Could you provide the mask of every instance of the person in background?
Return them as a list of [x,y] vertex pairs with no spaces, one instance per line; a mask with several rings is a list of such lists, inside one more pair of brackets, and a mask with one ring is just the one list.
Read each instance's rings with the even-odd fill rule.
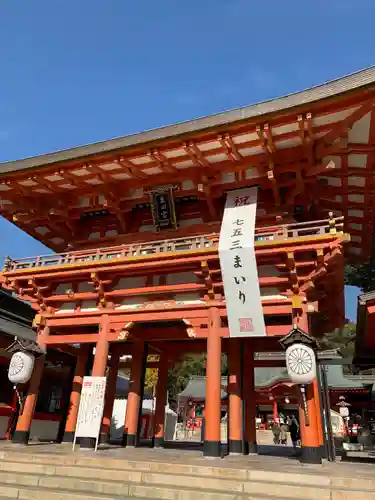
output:
[[274,444],[279,444],[280,442],[280,436],[281,430],[280,426],[278,422],[274,421],[272,428],[273,436],[274,436],[273,439]]
[[299,424],[295,416],[296,415],[293,415],[290,420],[289,426],[289,430],[291,435],[291,439],[293,444],[293,447],[296,448],[300,440],[300,435]]
[[289,428],[286,422],[284,420],[281,422],[281,426],[280,439],[281,444],[286,445],[287,443],[287,439]]

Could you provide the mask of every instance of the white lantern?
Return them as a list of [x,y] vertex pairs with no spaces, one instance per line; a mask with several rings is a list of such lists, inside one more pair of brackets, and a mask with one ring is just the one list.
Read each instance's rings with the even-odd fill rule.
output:
[[349,416],[349,408],[346,406],[341,406],[339,409],[340,416],[344,418],[350,417]]
[[23,352],[21,351],[14,354],[11,359],[8,371],[8,377],[10,381],[14,384],[22,384],[28,382],[30,379],[33,371],[35,359],[34,355],[28,352]]
[[307,384],[312,383],[316,376],[316,360],[314,350],[310,347],[304,344],[296,343],[287,348],[286,353],[286,365],[288,374],[292,382],[299,384]]

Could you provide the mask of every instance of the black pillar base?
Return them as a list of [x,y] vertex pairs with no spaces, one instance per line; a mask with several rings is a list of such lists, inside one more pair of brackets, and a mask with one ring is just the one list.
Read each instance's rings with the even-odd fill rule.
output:
[[239,455],[243,453],[242,440],[229,440],[228,446],[229,454],[234,454]]
[[[73,443],[74,439],[75,432],[65,432],[63,438],[63,443]],[[79,440],[77,438],[77,444],[79,444]]]
[[221,442],[219,441],[205,441],[204,444],[204,451],[203,453],[204,457],[221,458]]
[[154,437],[153,440],[153,446],[156,448],[164,448],[164,437]]
[[12,442],[16,444],[22,444],[26,445],[28,444],[30,432],[28,431],[21,431],[15,430],[12,437]]
[[325,445],[321,445],[320,447],[321,451],[321,457],[322,459],[326,459],[327,457],[326,449]]
[[95,449],[96,442],[95,438],[83,437],[81,437],[79,442],[80,448],[87,449]]
[[321,459],[322,461],[321,454],[321,447],[308,447],[302,446],[301,451],[300,457],[300,461],[301,463],[312,464],[322,464]]
[[101,444],[105,444],[109,443],[110,439],[110,435],[109,434],[105,432],[101,432],[99,438],[100,445]]
[[256,442],[249,442],[245,444],[245,448],[247,453],[245,454],[251,455],[258,454],[258,446]]
[[124,447],[136,447],[137,443],[137,436],[135,433],[134,435],[130,434],[123,434],[122,445]]

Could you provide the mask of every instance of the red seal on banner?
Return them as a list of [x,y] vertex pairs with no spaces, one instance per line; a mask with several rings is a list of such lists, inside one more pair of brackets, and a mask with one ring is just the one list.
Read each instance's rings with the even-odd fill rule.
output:
[[240,327],[240,332],[249,333],[254,332],[254,330],[252,318],[241,318],[239,319]]

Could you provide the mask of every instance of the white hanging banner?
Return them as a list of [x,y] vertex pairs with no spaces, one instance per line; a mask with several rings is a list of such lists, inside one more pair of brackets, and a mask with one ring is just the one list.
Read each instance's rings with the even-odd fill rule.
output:
[[266,332],[262,307],[254,245],[256,211],[257,207],[257,187],[251,187],[228,192],[221,228],[219,244],[219,256],[225,295],[230,337],[266,336]]
[[73,449],[74,449],[77,438],[84,437],[95,438],[96,440],[95,452],[97,448],[99,436],[101,428],[104,409],[106,382],[106,377],[100,377],[84,376],[83,381],[81,395],[76,428],[73,445]]

